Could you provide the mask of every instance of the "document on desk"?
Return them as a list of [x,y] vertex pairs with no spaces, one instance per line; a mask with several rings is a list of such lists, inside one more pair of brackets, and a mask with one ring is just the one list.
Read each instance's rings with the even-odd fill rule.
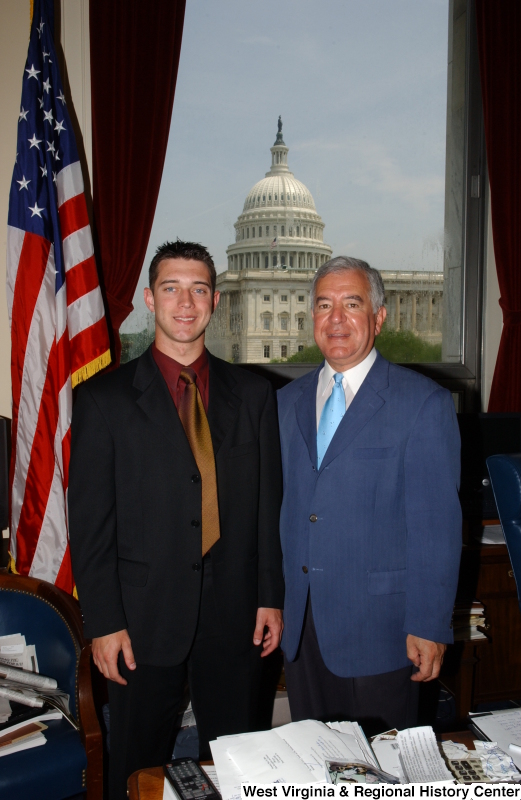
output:
[[223,800],[241,800],[241,783],[245,780],[243,775],[229,756],[227,752],[228,748],[241,741],[247,736],[256,734],[241,734],[243,735],[224,736],[210,742],[212,756],[217,773],[219,782],[219,789],[222,796]]
[[433,729],[429,726],[411,728],[399,731],[396,740],[400,748],[400,754],[404,772],[408,783],[428,783],[447,780],[453,780],[453,776],[446,766],[439,749]]
[[[317,780],[302,758],[279,734],[280,729],[260,732],[247,737],[238,744],[229,747],[227,751],[230,758],[243,775],[243,780],[247,782],[268,783],[286,783],[305,784]],[[320,779],[325,780],[324,768]]]
[[490,712],[492,713],[481,716],[471,715],[472,725],[478,729],[491,741],[497,742],[498,746],[511,757],[517,767],[521,770],[521,755],[509,750],[509,744],[513,744],[521,746],[521,708],[515,708]]
[[379,768],[378,760],[369,743],[361,727],[356,721],[342,721],[340,722],[330,722],[326,725],[335,732],[336,730],[347,746],[357,756],[351,760],[356,760],[368,763]]

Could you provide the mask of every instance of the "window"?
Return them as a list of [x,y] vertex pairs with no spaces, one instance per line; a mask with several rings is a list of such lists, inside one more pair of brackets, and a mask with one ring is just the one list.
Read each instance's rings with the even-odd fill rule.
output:
[[281,303],[282,302],[287,302],[288,298],[289,297],[285,294],[284,294],[280,296]]
[[255,227],[252,227],[252,238],[255,238]]
[[287,358],[287,345],[281,345],[281,358]]
[[270,345],[264,345],[263,350],[264,354],[264,358],[270,358]]
[[263,227],[259,226],[259,230],[258,235],[260,237],[262,237],[262,228]]
[[289,229],[289,236],[292,237],[293,235],[293,227],[290,226]]
[[287,317],[281,317],[280,324],[281,322],[281,330],[286,331],[288,330],[288,321]]
[[232,359],[233,363],[239,363],[240,359],[240,347],[238,343],[233,343],[232,346]]
[[270,302],[271,298],[272,297],[268,294],[265,294],[263,297],[264,302]]
[[294,265],[294,260],[293,256],[290,256],[289,262],[290,267],[293,267]]
[[274,225],[273,228],[274,237],[276,237],[277,233],[277,225]]
[[272,266],[275,267],[277,266],[277,257],[275,254],[272,258]]
[[305,296],[303,295],[298,295],[298,302],[305,302]]
[[271,329],[271,321],[270,317],[266,316],[264,317],[263,318],[263,330],[268,331]]
[[[283,97],[288,85],[300,108],[312,92],[315,114],[284,121],[284,136],[289,148],[289,169],[305,182],[315,168],[322,183],[322,193],[310,182],[317,210],[326,226],[324,235],[317,224],[310,197],[295,193],[295,200],[310,206],[305,224],[287,214],[288,223],[313,244],[343,242],[345,218],[356,235],[358,255],[384,271],[388,317],[377,345],[385,340],[408,340],[419,347],[406,360],[434,361],[421,353],[437,348],[436,359],[451,367],[450,375],[443,366],[443,385],[464,386],[466,398],[475,395],[480,366],[482,241],[484,198],[471,194],[473,176],[486,184],[486,166],[482,143],[481,102],[473,4],[468,0],[439,0],[427,3],[378,3],[378,25],[352,3],[326,4],[314,21],[301,20],[314,52],[322,52],[332,29],[349,31],[352,45],[332,72],[326,58],[324,64],[291,58],[276,61],[276,76],[267,77],[275,97]],[[200,212],[200,186],[204,184],[207,207],[229,202],[230,221],[238,220],[237,243],[244,237],[242,200],[269,166],[274,130],[266,144],[257,146],[258,100],[267,76],[256,73],[266,54],[260,40],[267,34],[283,49],[286,32],[270,23],[270,14],[259,15],[255,6],[244,5],[244,19],[234,20],[233,4],[221,5],[218,20],[229,39],[214,36],[217,11],[198,11],[198,2],[185,26],[176,100],[173,111],[170,150],[177,154],[175,180],[169,174],[168,158],[157,213],[182,220]],[[234,200],[223,181],[206,181],[211,167],[226,175],[230,168],[230,144],[225,137],[214,137],[200,126],[185,126],[198,75],[189,53],[204,53],[208,93],[213,94],[228,123],[243,131],[240,160],[245,158],[244,141],[256,140],[247,157],[262,167],[244,183],[242,196]],[[207,217],[204,242],[223,266],[231,236],[224,238],[219,213]],[[143,279],[136,295],[136,311],[125,321],[122,334],[138,337],[148,323],[141,299]],[[343,91],[347,101],[329,130],[322,125],[330,98]],[[266,247],[273,238],[273,216],[259,207],[257,219],[246,224],[266,232]],[[243,49],[237,46],[237,25],[256,30],[260,35]],[[299,266],[312,270],[326,259],[302,252]],[[358,192],[323,192],[323,186],[346,186],[349,180],[364,189]],[[273,268],[285,263],[278,251],[261,254],[268,269],[273,255]],[[288,212],[292,195],[280,178],[282,210]],[[268,203],[260,194],[248,199],[247,209]],[[410,287],[398,275],[402,271],[420,279]],[[318,142],[309,155],[301,148],[305,140]],[[442,373],[440,365],[423,369],[434,378]],[[180,226],[179,237],[190,239],[191,226]],[[259,330],[256,351],[260,356],[262,340]],[[333,128],[347,132],[341,142]],[[393,37],[381,37],[381,30],[392,30]],[[385,85],[386,103],[381,103],[381,86]],[[151,251],[164,240],[150,240]],[[182,193],[171,190],[178,185],[186,187]],[[196,161],[183,156],[196,151]],[[340,196],[343,214],[336,213]],[[240,94],[242,103],[229,103]],[[225,357],[231,358],[230,340]],[[235,83],[233,71],[242,73]],[[288,272],[275,276],[288,279]]]
[[283,225],[281,225],[281,236],[284,236],[285,234],[285,226]]
[[246,230],[246,238],[249,238],[249,226]]
[[304,317],[298,317],[297,320],[297,328],[299,331],[303,331],[304,329]]
[[298,345],[297,351],[300,352],[302,352],[304,349],[304,345]]

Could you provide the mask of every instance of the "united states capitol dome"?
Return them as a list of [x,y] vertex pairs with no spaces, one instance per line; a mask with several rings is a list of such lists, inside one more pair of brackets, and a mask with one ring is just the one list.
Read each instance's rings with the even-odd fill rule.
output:
[[288,148],[283,139],[281,118],[279,116],[278,131],[274,145],[270,148],[272,161],[270,170],[250,190],[244,203],[243,210],[235,224],[236,242],[228,247],[228,270],[239,270],[251,268],[278,268],[315,269],[331,256],[331,249],[323,240],[324,223],[317,212],[313,198],[308,188],[292,174],[288,166]]

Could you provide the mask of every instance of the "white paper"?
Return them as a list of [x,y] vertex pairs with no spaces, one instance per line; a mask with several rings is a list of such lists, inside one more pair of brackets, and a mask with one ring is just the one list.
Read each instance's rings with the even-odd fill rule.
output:
[[372,750],[362,729],[358,723],[353,721],[340,721],[342,722],[327,723],[327,726],[336,731],[340,734],[349,748],[362,753],[361,758],[356,759],[371,764],[379,768],[379,764]]
[[23,669],[25,664],[24,656],[26,648],[26,643],[25,636],[18,633],[0,637],[0,662],[9,666]]
[[214,741],[210,742],[213,760],[219,779],[220,792],[222,796],[223,800],[241,800],[241,783],[244,779],[242,774],[231,760],[227,753],[227,748],[241,740],[244,735],[239,736],[231,736],[221,737]]
[[[230,758],[243,775],[243,782],[272,783],[284,783],[307,784],[313,781],[313,774],[296,751],[279,736],[281,729],[276,729],[253,734],[234,746],[228,747],[227,752]],[[323,770],[320,778],[324,778]]]
[[433,729],[429,725],[400,731],[397,736],[403,767],[408,783],[426,783],[454,779],[445,764],[439,750]]
[[372,746],[379,763],[382,770],[397,777],[402,784],[406,782],[400,759],[400,749],[396,739],[392,740],[388,739],[384,739],[371,742]]
[[316,780],[324,780],[324,765],[326,760],[345,760],[364,761],[365,757],[354,735],[337,732],[324,723],[313,720],[306,720],[300,722],[287,724],[276,729],[276,734],[289,745],[306,765]]
[[509,743],[521,744],[521,708],[517,708],[493,712],[489,715],[479,717],[473,716],[472,721],[473,725],[481,730],[489,740],[497,742],[499,747],[506,753],[509,753],[516,766],[521,770],[521,754],[517,754],[509,750]]
[[40,732],[30,737],[15,744],[1,748],[0,749],[0,758],[9,754],[39,746],[44,745],[47,740],[43,733]]

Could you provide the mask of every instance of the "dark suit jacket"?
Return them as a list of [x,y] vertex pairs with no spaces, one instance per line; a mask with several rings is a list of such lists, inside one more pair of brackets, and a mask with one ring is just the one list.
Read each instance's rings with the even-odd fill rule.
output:
[[[178,664],[186,658],[196,629],[201,585],[201,528],[191,523],[201,519],[201,486],[197,466],[168,388],[149,350],[138,359],[89,382],[80,389],[72,418],[72,444],[68,501],[72,561],[87,637],[98,637],[127,627],[137,661],[160,666]],[[238,652],[251,646],[257,608],[283,606],[283,586],[279,532],[281,488],[280,454],[275,402],[270,384],[262,378],[209,355],[210,377],[208,417],[216,461],[221,537],[211,550],[213,580],[222,626],[223,645]]]
[[424,376],[390,363],[379,355],[339,425],[318,470],[317,465],[316,387],[321,367],[278,391],[284,479],[284,497],[281,515],[281,533],[286,584],[283,648],[290,662],[296,656],[309,591],[317,636],[324,663],[334,674],[344,677],[375,675],[408,666],[405,639],[408,633],[437,642],[452,642],[451,619],[456,590],[461,547],[461,511],[458,497],[460,438],[451,393]]

